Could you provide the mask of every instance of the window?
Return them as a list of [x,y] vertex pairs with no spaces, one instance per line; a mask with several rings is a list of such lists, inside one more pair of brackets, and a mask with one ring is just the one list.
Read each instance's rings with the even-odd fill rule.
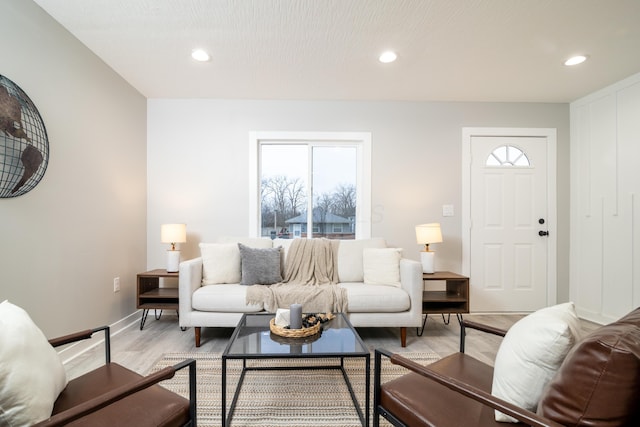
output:
[[253,236],[290,238],[301,237],[352,238],[366,238],[371,236],[370,225],[371,210],[370,195],[370,133],[312,133],[256,132],[250,135],[251,176],[250,181],[250,232]]
[[489,155],[486,161],[486,166],[495,166],[510,167],[514,166],[525,167],[531,166],[529,160],[525,153],[517,147],[508,145],[504,145],[497,148]]

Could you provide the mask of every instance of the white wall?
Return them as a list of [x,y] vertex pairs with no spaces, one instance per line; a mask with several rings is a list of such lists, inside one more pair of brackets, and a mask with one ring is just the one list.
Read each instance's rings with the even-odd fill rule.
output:
[[603,323],[615,320],[640,305],[640,149],[640,73],[572,103],[570,108],[571,126],[571,298],[575,301],[579,314],[588,319]]
[[[25,308],[48,337],[114,322],[135,311],[135,275],[146,267],[146,99],[129,85],[33,2],[22,0],[1,0],[0,5],[0,73],[17,83],[37,106],[47,129],[50,148],[50,158],[44,178],[31,192],[16,198],[0,199],[0,301],[7,299]],[[116,275],[121,278],[122,292],[113,293],[113,279]]]
[[[462,127],[533,127],[556,128],[558,132],[558,301],[567,301],[569,296],[569,170],[569,121],[568,104],[409,102],[368,102],[242,101],[197,99],[187,100],[149,99],[148,104],[148,177],[147,268],[163,268],[166,246],[160,242],[160,224],[171,222],[187,222],[188,242],[182,245],[182,260],[199,256],[198,242],[211,242],[222,235],[247,236],[249,228],[248,161],[250,131],[363,131],[372,133],[372,235],[386,238],[388,244],[404,248],[405,256],[416,259],[421,248],[415,242],[414,226],[420,223],[438,221],[442,223],[444,242],[433,246],[437,253],[437,268],[461,271],[461,153]],[[442,204],[454,204],[455,217],[442,217]]]

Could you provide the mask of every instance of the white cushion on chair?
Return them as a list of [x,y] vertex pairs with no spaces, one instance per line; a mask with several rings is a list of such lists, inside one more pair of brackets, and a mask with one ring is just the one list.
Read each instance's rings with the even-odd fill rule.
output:
[[0,305],[0,425],[16,426],[31,425],[50,417],[55,401],[67,383],[66,373],[57,353],[37,326],[23,309],[5,300]]
[[[535,412],[543,390],[559,368],[568,352],[579,339],[581,334],[580,324],[573,303],[565,303],[541,309],[528,315],[517,322],[509,329],[500,346],[495,359],[492,391],[493,395],[522,408]],[[517,420],[498,411],[495,411],[495,420],[501,422],[517,422]]]

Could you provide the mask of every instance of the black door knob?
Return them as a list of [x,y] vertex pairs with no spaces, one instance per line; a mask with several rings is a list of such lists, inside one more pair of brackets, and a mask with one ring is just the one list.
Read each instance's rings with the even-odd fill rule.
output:
[[547,231],[540,230],[538,234],[542,237],[543,236],[548,236],[549,234],[549,232]]

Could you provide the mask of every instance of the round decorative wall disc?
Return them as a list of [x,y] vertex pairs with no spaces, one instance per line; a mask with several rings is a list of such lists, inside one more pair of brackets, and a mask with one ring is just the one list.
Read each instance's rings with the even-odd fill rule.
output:
[[12,81],[0,74],[0,198],[8,198],[20,196],[30,191],[40,182],[46,170],[49,157],[49,148],[48,139],[44,123],[36,107],[24,91]]

